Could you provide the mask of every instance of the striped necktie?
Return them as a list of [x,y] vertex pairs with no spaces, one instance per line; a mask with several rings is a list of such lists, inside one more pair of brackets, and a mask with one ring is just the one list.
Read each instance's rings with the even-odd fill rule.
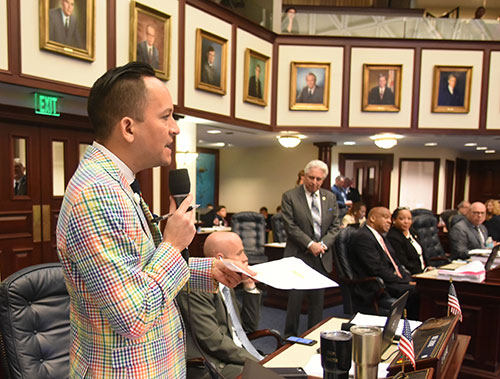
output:
[[321,217],[319,207],[316,199],[318,196],[317,192],[311,194],[311,212],[313,221],[314,231],[314,235],[316,242],[320,241],[321,237]]

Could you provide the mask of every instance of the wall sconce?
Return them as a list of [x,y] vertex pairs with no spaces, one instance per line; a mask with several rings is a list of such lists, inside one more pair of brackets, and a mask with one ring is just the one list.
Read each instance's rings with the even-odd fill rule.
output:
[[396,134],[390,133],[382,133],[376,135],[370,136],[370,139],[372,139],[377,147],[384,149],[390,149],[397,145],[397,140],[403,138],[404,136]]

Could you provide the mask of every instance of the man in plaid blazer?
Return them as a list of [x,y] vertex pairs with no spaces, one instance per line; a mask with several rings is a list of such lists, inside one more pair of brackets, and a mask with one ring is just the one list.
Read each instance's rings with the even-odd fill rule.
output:
[[182,322],[174,299],[186,282],[191,290],[216,291],[219,281],[233,287],[241,281],[241,276],[227,269],[221,261],[202,258],[190,259],[189,266],[179,253],[191,242],[195,232],[193,212],[185,212],[193,199],[190,194],[177,210],[174,201],[170,198],[170,217],[162,235],[142,197],[131,189],[136,173],[144,169],[171,163],[173,137],[180,132],[173,118],[173,106],[170,94],[164,84],[154,76],[154,70],[147,64],[133,62],[106,72],[93,86],[88,101],[88,113],[96,134],[96,142],[90,146],[67,188],[57,226],[57,247],[70,297],[71,340],[69,377],[75,378],[185,378],[185,340]]

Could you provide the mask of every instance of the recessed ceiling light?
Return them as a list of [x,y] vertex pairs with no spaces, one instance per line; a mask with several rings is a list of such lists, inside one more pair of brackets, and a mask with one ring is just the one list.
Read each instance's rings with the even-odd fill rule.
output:
[[349,146],[356,145],[356,142],[354,141],[345,141],[344,140],[343,145]]
[[485,146],[479,146],[475,148],[477,149],[475,150],[480,150],[480,151],[489,149]]
[[213,146],[220,147],[224,147],[225,145],[225,143],[223,142],[219,142],[212,144]]
[[217,129],[213,130],[208,130],[207,133],[210,134],[218,134],[223,133],[219,130],[215,130]]
[[433,146],[437,146],[439,144],[435,142],[427,142],[429,143],[425,143],[424,146],[433,147]]
[[493,150],[485,150],[484,152],[488,154],[493,154],[497,151]]
[[471,143],[465,143],[464,146],[468,147],[477,146],[477,143],[469,142]]

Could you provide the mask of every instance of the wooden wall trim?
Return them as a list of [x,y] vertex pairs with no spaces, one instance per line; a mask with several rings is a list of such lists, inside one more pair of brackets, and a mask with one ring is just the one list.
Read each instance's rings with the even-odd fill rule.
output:
[[179,54],[178,59],[178,97],[177,102],[180,107],[184,107],[185,101],[185,93],[184,89],[185,85],[185,69],[180,69],[185,67],[185,24],[186,4],[186,0],[179,0],[179,9],[178,40],[178,50]]
[[350,87],[351,65],[350,66],[351,59],[352,49],[351,45],[346,45],[344,52],[343,69],[342,92],[342,101],[341,124],[341,128],[347,129],[349,124],[349,119],[350,103],[349,99],[350,95]]
[[414,60],[413,81],[412,102],[411,119],[410,123],[411,129],[415,130],[418,129],[419,113],[419,108],[420,104],[419,100],[420,88],[420,82],[421,62],[422,50],[419,46],[414,49]]
[[117,49],[116,40],[116,0],[107,0],[107,13],[106,17],[107,21],[107,37],[106,41],[107,45],[107,68],[108,70],[116,67],[116,47]]

